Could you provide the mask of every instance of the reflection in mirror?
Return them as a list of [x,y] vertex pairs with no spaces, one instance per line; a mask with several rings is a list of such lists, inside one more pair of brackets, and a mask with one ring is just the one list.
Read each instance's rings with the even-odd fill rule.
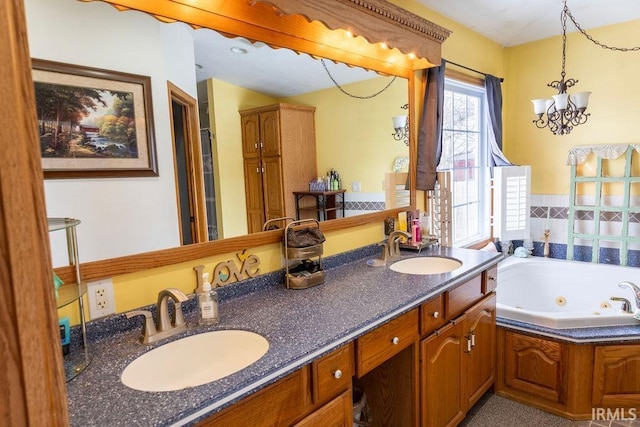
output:
[[[215,206],[215,227],[208,227],[212,237],[225,238],[248,234],[240,111],[278,103],[314,107],[315,152],[302,152],[300,156],[315,156],[317,167],[304,178],[304,185],[308,190],[308,181],[324,175],[332,168],[339,173],[345,193],[345,216],[351,216],[385,208],[385,179],[393,170],[396,159],[409,156],[407,147],[392,137],[392,117],[403,113],[401,106],[407,103],[408,89],[406,80],[398,78],[377,96],[363,100],[388,85],[392,78],[325,60],[328,71],[349,96],[335,86],[321,62],[306,55],[240,39],[227,39],[210,30],[194,30],[184,24],[165,24],[139,12],[119,12],[107,4],[72,2],[64,0],[25,0],[31,55],[36,58],[151,76],[159,176],[153,178],[46,180],[45,187],[48,216],[78,218],[83,222],[78,230],[80,261],[85,262],[180,246],[180,239],[171,124],[167,83],[171,83],[199,102],[202,136],[211,136],[211,162],[205,161],[204,170],[208,183],[213,182],[210,207]],[[63,242],[56,242],[52,234],[53,266],[66,265]],[[285,70],[275,68],[276,56],[286,58]]]

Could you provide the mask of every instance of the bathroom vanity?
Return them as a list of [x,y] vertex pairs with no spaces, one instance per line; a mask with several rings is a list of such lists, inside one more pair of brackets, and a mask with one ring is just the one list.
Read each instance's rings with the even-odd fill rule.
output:
[[[462,419],[470,406],[493,384],[495,376],[495,266],[502,254],[454,248],[434,247],[420,253],[402,252],[401,258],[441,256],[459,260],[463,265],[449,273],[430,275],[403,274],[390,269],[391,260],[383,267],[369,267],[366,257],[349,261],[337,267],[327,269],[325,284],[304,290],[288,290],[278,283],[222,303],[220,307],[221,319],[219,326],[206,328],[193,325],[183,336],[218,329],[242,329],[259,333],[269,341],[269,350],[262,358],[250,366],[225,378],[200,386],[171,392],[151,393],[130,389],[120,382],[120,373],[134,359],[163,343],[147,347],[136,343],[140,331],[138,323],[134,328],[99,339],[91,345],[96,355],[90,367],[68,386],[71,425],[129,425],[140,423],[147,425],[279,425],[319,426],[352,424],[352,387],[365,390],[375,425],[444,425]],[[180,369],[188,369],[188,361]]]

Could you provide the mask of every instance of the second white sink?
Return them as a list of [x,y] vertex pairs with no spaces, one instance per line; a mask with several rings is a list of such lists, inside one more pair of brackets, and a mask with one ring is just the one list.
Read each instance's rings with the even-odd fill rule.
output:
[[417,257],[398,261],[391,265],[390,268],[394,271],[407,274],[426,275],[448,273],[462,266],[461,262],[455,259],[442,257]]
[[121,380],[124,385],[137,390],[154,392],[179,390],[212,382],[236,372],[256,362],[266,353],[269,347],[268,341],[260,335],[249,331],[237,330],[219,330],[186,337],[163,345],[142,355],[129,364],[122,373]]

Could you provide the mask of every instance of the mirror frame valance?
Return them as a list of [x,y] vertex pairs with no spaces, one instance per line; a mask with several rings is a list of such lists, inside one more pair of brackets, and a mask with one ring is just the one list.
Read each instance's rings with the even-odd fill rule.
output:
[[[416,76],[418,71],[440,63],[442,44],[451,32],[384,0],[334,0],[330,1],[306,0],[237,0],[232,2],[220,0],[79,0],[84,1],[100,1],[110,4],[121,11],[134,10],[149,14],[164,22],[184,22],[195,28],[209,28],[231,37],[241,36],[253,41],[260,41],[276,47],[281,47],[373,70],[382,73],[407,78],[409,83],[409,115],[416,118],[422,100],[417,87],[423,83]],[[85,263],[82,267],[83,280],[87,281],[145,270],[279,242],[283,233],[279,229],[255,234]],[[403,208],[338,219],[321,223],[322,231],[328,232],[381,221],[388,216],[397,214]],[[416,148],[417,120],[411,120],[410,157],[415,159]],[[71,266],[54,269],[63,280],[71,280],[73,273]],[[415,161],[410,163],[410,183],[415,182]],[[415,206],[416,198],[415,186],[411,184],[411,207]]]

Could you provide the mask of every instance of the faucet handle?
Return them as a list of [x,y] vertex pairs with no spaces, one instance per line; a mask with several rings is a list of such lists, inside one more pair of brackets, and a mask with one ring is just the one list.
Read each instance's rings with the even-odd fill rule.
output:
[[151,312],[144,310],[136,310],[125,313],[127,318],[131,318],[140,315],[145,317],[145,321],[143,325],[143,330],[142,335],[140,339],[142,343],[146,343],[150,342],[149,338],[156,334],[156,330],[155,326]]
[[184,319],[181,304],[182,306],[182,302],[175,302],[174,305],[174,319],[173,326],[176,327],[186,324]]

